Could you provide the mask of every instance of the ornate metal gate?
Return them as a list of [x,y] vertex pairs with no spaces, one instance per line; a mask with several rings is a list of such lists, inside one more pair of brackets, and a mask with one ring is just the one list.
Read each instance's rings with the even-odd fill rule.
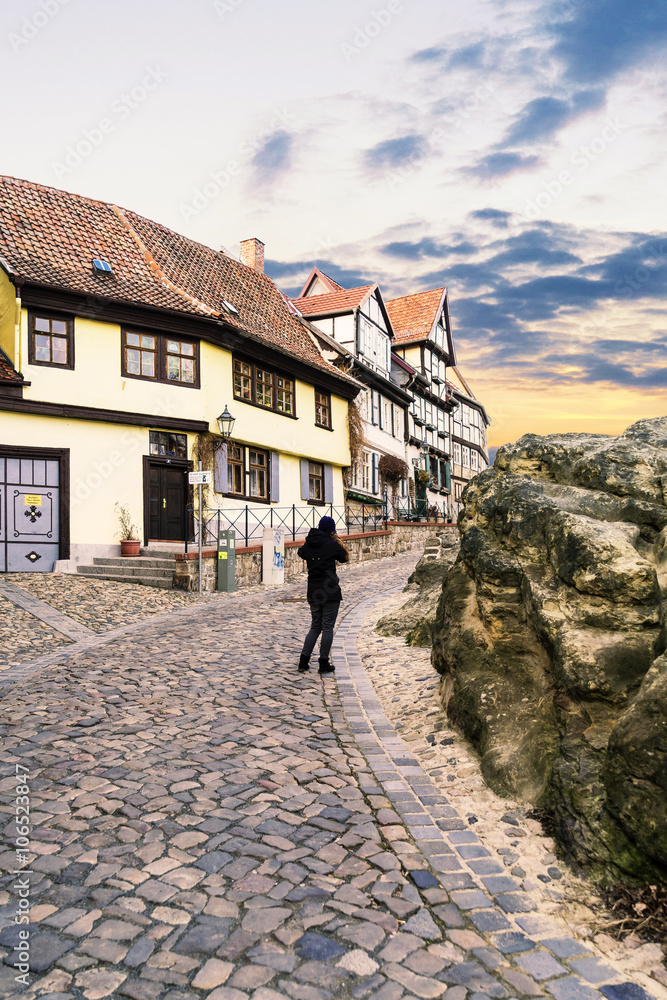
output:
[[58,460],[45,457],[0,454],[0,572],[52,571],[59,556],[59,526],[60,464]]

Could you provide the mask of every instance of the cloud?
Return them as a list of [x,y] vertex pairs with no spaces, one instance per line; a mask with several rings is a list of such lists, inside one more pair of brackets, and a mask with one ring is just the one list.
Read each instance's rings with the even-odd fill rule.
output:
[[498,228],[506,228],[511,217],[512,213],[492,208],[486,208],[469,213],[471,218],[489,222],[494,226]]
[[540,163],[540,158],[535,155],[525,155],[513,152],[494,152],[484,157],[471,167],[465,168],[463,172],[472,175],[485,179],[505,176],[518,171],[529,169],[536,166]]
[[447,53],[447,49],[443,46],[436,46],[417,51],[410,57],[412,61],[420,63],[430,63],[443,60],[442,59]]
[[284,131],[278,131],[268,137],[252,158],[251,164],[254,169],[255,180],[260,183],[266,183],[276,179],[277,175],[287,172],[292,167],[292,155],[295,137]]
[[395,168],[422,156],[424,151],[425,141],[423,136],[416,134],[411,134],[394,139],[385,140],[368,149],[364,153],[364,159],[366,166],[372,169]]
[[453,69],[461,67],[477,69],[483,66],[486,49],[486,43],[482,41],[472,44],[456,50],[451,53],[448,62],[448,68]]
[[500,144],[502,146],[528,145],[550,139],[563,127],[583,114],[604,104],[605,98],[603,90],[596,88],[580,92],[568,100],[547,96],[536,98],[526,104]]
[[[553,52],[563,61],[568,79],[582,83],[598,83],[610,80],[621,72],[629,69],[654,53],[667,41],[667,23],[663,0],[571,0],[566,4],[548,5],[547,14],[552,11],[552,35],[555,40]],[[558,7],[565,7],[564,17],[558,17]]]

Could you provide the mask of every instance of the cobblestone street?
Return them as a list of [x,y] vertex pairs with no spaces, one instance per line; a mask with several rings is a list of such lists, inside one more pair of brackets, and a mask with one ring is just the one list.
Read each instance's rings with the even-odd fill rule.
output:
[[[552,858],[551,885],[534,890],[511,871],[490,835],[482,842],[470,820],[470,796],[460,810],[425,747],[387,718],[373,685],[382,655],[384,668],[415,656],[428,680],[428,652],[364,632],[364,620],[404,585],[418,557],[415,553],[344,568],[340,578],[344,596],[333,652],[335,678],[295,671],[309,617],[304,584],[189,600],[187,595],[64,577],[0,578],[0,637],[3,644],[1,782],[4,842],[0,859],[0,994],[9,998],[175,1000],[328,1000],[333,996],[381,1000],[552,997],[556,1000],[666,1000],[667,988],[601,950],[564,921],[552,881],[562,877]],[[31,831],[27,873],[17,874],[16,788],[29,787]],[[29,888],[30,924],[15,922],[25,892]],[[27,929],[30,972],[21,983],[16,965],[25,954]],[[413,688],[396,680],[396,696],[408,705]],[[442,712],[427,720],[442,730]]]

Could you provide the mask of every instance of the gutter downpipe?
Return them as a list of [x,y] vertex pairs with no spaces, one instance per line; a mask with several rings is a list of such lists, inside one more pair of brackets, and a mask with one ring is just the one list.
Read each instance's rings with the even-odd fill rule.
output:
[[15,285],[16,291],[15,314],[14,347],[14,361],[15,367],[18,372],[22,372],[21,353],[21,313],[22,309],[21,294],[21,287],[18,283]]

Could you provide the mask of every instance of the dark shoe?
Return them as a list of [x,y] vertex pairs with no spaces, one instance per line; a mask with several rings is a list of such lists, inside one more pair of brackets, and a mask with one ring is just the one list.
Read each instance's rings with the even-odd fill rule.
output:
[[310,658],[311,657],[301,653],[298,668],[299,672],[303,672],[308,671],[310,668],[309,662]]
[[333,664],[331,664],[328,658],[323,658],[319,657],[319,667],[318,674],[329,674],[335,672],[335,668]]

